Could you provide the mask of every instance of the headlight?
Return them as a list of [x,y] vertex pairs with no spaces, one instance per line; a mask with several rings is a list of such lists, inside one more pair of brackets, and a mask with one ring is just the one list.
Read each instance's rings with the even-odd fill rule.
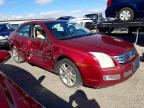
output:
[[89,53],[93,55],[95,60],[98,60],[99,64],[100,64],[101,68],[110,68],[115,66],[115,65],[112,59],[109,55],[103,53],[91,52]]

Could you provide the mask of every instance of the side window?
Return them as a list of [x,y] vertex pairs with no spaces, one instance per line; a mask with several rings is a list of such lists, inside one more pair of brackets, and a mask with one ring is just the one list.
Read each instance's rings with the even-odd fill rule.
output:
[[46,33],[43,28],[39,25],[38,26],[37,24],[33,26],[33,37],[35,38],[42,39],[46,39]]
[[16,31],[18,35],[26,37],[31,37],[31,25],[25,25],[23,26]]

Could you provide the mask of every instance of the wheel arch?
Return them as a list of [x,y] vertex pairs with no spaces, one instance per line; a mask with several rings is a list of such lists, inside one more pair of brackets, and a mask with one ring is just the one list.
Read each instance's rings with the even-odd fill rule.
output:
[[76,64],[76,61],[72,59],[72,58],[65,55],[61,55],[63,56],[60,56],[56,59],[54,68],[54,72],[57,74],[59,73],[56,71],[57,63],[58,62],[64,59],[67,59],[73,62],[79,71],[80,75],[81,75],[82,81],[84,84],[83,77],[82,73],[81,73],[79,68]]
[[[58,59],[55,60],[55,64],[54,69],[55,71],[55,67],[56,67],[58,62],[64,59],[67,59],[73,62],[76,66],[78,68],[76,64],[76,61],[75,61],[71,58],[65,55],[62,55],[56,58]],[[56,73],[57,75],[57,72]]]

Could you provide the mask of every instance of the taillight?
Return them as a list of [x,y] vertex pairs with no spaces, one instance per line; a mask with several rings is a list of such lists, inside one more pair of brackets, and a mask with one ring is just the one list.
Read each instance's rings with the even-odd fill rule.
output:
[[107,0],[107,7],[110,7],[111,5],[111,1],[113,0]]

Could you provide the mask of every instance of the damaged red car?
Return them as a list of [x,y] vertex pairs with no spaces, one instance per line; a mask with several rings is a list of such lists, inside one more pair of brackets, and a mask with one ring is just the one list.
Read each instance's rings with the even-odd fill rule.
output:
[[68,87],[78,87],[82,85],[88,86],[96,88],[110,86],[121,82],[127,79],[135,73],[139,66],[139,56],[133,44],[127,42],[116,38],[93,33],[85,28],[79,25],[72,22],[63,21],[57,20],[50,20],[46,21],[31,21],[23,24],[16,30],[10,35],[9,42],[14,60],[19,63],[25,61],[35,65],[37,65],[43,68],[58,74],[62,82]]

